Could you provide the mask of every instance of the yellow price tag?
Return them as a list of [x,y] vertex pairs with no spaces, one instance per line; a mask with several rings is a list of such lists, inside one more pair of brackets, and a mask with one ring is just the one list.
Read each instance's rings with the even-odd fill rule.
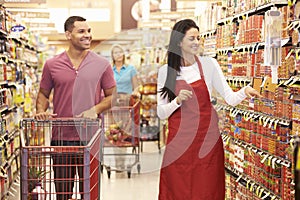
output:
[[294,138],[293,137],[290,141],[290,145],[292,149],[294,148],[294,144],[293,146],[294,142]]
[[288,0],[288,6],[290,6],[290,7],[294,5],[296,5],[294,4],[298,1],[296,0]]
[[274,130],[276,130],[278,122],[279,122],[278,118],[274,123]]
[[260,188],[260,187],[259,185],[256,189],[256,195],[259,196]]
[[272,196],[271,200],[275,200],[276,198],[275,194],[274,196]]
[[269,157],[268,158],[268,166],[271,166],[272,156],[271,156]]
[[261,198],[264,191],[264,189],[263,187],[260,191],[259,195],[257,196],[260,198]]
[[229,145],[230,139],[230,137],[228,137],[226,141],[226,145]]
[[259,125],[262,125],[263,124],[262,121],[263,116],[260,116],[259,119]]
[[253,182],[250,187],[250,192],[253,192],[253,187],[254,189],[255,182]]
[[298,147],[297,153],[297,157],[296,166],[296,170],[300,170],[300,151]]
[[246,188],[249,189],[250,180],[248,180],[246,184]]

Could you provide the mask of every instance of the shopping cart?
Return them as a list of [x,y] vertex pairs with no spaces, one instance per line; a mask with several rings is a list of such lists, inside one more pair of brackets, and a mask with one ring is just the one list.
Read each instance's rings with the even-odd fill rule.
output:
[[[101,172],[100,155],[100,148],[101,134],[103,127],[101,129],[101,119],[94,120],[78,118],[55,118],[50,120],[40,121],[33,119],[23,119],[20,124],[21,128],[21,200],[34,199],[44,200],[67,199],[78,199],[91,200],[100,199],[100,176]],[[75,131],[79,134],[81,141],[67,142],[59,140],[50,142],[51,135],[56,131],[58,137],[70,130]]]
[[[112,107],[106,115],[105,114],[104,123],[105,134],[103,145],[102,169],[104,166],[107,172],[108,177],[109,179],[111,175],[111,171],[127,172],[128,178],[131,178],[132,167],[136,165],[138,173],[140,173],[140,150],[139,146],[140,114],[140,103],[141,102],[137,101],[131,104],[134,105],[125,105],[121,103]],[[116,166],[116,159],[122,159],[124,163],[124,166]],[[130,150],[131,147],[131,153],[126,150]]]

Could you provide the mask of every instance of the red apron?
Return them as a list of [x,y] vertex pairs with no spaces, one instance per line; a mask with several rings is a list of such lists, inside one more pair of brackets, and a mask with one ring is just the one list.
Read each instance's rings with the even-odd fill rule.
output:
[[193,97],[187,101],[183,102],[182,106],[171,115],[168,120],[168,126],[169,132],[160,175],[159,196],[159,200],[225,200],[225,184],[224,153],[223,144],[218,127],[218,117],[216,112],[211,104],[208,90],[205,82],[201,62],[196,58],[199,68],[201,79],[188,85],[185,80],[177,80],[175,92],[177,96],[181,89],[187,89],[193,91]]

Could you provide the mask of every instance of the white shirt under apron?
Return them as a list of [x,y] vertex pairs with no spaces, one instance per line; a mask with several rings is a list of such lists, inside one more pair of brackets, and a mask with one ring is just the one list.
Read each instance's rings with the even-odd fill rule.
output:
[[[211,98],[211,93],[214,88],[224,99],[228,104],[234,106],[238,104],[246,98],[245,89],[247,86],[236,92],[233,91],[228,84],[218,63],[214,58],[208,57],[199,57],[202,67],[206,84]],[[161,119],[165,119],[169,117],[177,108],[182,105],[176,103],[176,98],[170,103],[167,98],[162,98],[160,91],[163,86],[164,86],[167,74],[167,64],[159,68],[158,78],[157,85],[157,114]],[[190,66],[181,67],[181,72],[177,76],[176,80],[184,80],[188,83],[192,83],[200,79],[201,79],[197,62]]]

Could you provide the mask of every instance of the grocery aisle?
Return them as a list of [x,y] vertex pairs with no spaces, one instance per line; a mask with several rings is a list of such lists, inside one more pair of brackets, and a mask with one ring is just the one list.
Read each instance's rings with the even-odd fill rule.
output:
[[153,200],[157,199],[158,194],[159,172],[159,168],[161,165],[161,163],[163,152],[159,155],[156,142],[144,142],[143,152],[140,157],[141,165],[141,173],[137,175],[137,170],[134,166],[132,173],[131,178],[127,178],[127,173],[125,172],[118,173],[112,172],[110,180],[108,178],[105,168],[102,175],[101,184],[101,200]]
[[[127,173],[125,172],[118,173],[112,172],[109,180],[105,168],[103,172],[101,179],[101,200],[149,200],[153,200],[157,199],[158,194],[159,172],[159,166],[160,166],[163,153],[159,154],[157,151],[157,144],[154,142],[145,142],[144,145],[144,152],[140,155],[141,167],[141,173],[137,175],[137,170],[134,166],[132,173],[131,178],[127,178]],[[7,200],[15,200],[20,199],[19,192],[19,188],[17,183],[13,187],[14,190],[11,190],[11,194]]]
[[116,173],[118,174],[113,173],[109,181],[105,173],[102,177],[102,183],[101,200],[153,200],[157,199],[158,193],[158,179],[159,175],[158,171],[149,173],[145,173],[138,175],[134,175],[132,178],[128,179],[126,173]]

